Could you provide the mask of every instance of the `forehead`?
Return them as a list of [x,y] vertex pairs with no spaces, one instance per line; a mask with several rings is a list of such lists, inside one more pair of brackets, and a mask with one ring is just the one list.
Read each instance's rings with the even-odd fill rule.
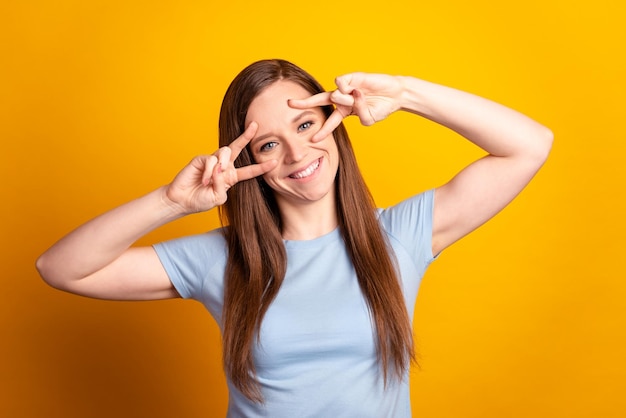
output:
[[259,122],[259,118],[269,114],[277,115],[275,113],[301,112],[301,110],[291,108],[288,104],[288,99],[302,99],[311,96],[311,93],[295,82],[286,80],[279,80],[266,88],[252,101],[248,109],[246,120],[246,125],[253,120]]

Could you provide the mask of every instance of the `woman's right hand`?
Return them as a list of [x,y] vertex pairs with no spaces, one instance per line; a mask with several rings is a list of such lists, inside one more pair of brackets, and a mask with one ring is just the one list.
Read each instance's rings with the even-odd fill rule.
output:
[[234,161],[255,135],[258,127],[258,123],[252,122],[246,129],[243,134],[228,145],[219,149],[214,154],[197,156],[185,167],[179,173],[172,182],[165,189],[166,198],[170,204],[176,207],[184,214],[190,214],[209,210],[226,202],[227,198],[227,191],[238,182],[248,180],[263,174],[273,169],[277,164],[276,160],[266,161],[260,164],[254,164],[239,168],[235,168]]
[[136,240],[158,227],[189,213],[208,210],[225,202],[227,190],[238,182],[250,179],[263,174],[276,166],[277,161],[269,161],[236,169],[233,162],[256,133],[257,125],[252,122],[244,133],[227,147],[221,148],[212,155],[194,158],[176,177],[170,184],[109,211],[80,226],[57,242],[37,259],[37,268],[44,280],[52,286],[66,291],[91,297],[120,300],[138,300],[170,298],[178,296],[153,247],[131,247]]

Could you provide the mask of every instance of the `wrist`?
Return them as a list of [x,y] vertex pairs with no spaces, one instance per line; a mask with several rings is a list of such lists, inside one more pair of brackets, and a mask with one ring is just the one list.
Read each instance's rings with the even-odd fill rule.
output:
[[398,99],[398,103],[400,110],[406,111],[422,115],[426,113],[424,95],[424,93],[429,83],[423,80],[408,76],[396,76],[402,86],[400,95]]
[[190,213],[181,204],[170,198],[169,193],[168,195],[169,185],[159,187],[155,192],[158,196],[161,212],[166,218],[173,220],[184,216]]

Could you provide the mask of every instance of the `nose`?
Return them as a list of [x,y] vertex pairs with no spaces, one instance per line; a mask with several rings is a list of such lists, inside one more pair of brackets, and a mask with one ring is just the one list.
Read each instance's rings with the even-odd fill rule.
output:
[[285,151],[286,153],[285,158],[285,163],[290,164],[296,163],[304,159],[307,153],[307,148],[306,141],[301,138],[289,138],[284,141]]

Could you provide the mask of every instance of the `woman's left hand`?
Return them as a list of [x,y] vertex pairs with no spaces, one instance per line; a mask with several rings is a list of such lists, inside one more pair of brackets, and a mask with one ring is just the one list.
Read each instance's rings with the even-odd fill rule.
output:
[[289,101],[289,105],[294,108],[301,109],[327,105],[335,105],[335,110],[327,120],[320,130],[312,139],[316,141],[325,138],[340,124],[343,119],[351,115],[357,115],[363,125],[368,126],[380,121],[401,108],[400,97],[403,91],[403,87],[400,77],[382,74],[375,74],[356,72],[337,77],[335,81],[338,88],[331,92],[323,92],[304,99],[297,100],[293,99]]

